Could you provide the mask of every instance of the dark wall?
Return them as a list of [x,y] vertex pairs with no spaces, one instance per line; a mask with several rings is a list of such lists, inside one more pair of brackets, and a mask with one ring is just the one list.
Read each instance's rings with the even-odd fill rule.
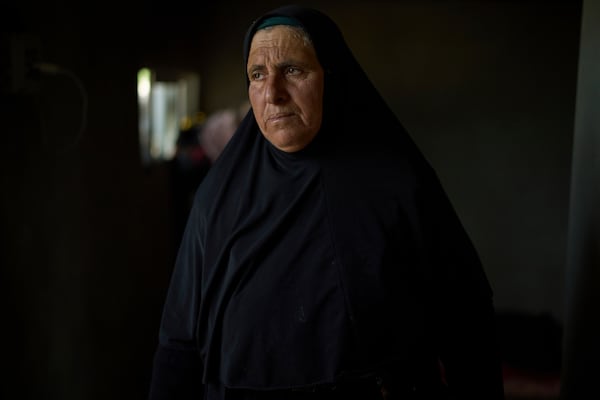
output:
[[[7,312],[3,326],[8,384],[0,388],[2,398],[93,399],[145,398],[161,308],[176,248],[172,235],[173,216],[167,165],[143,168],[139,156],[137,124],[136,71],[142,66],[171,66],[197,71],[202,79],[201,108],[208,112],[239,104],[245,97],[241,40],[250,21],[277,3],[270,1],[186,6],[183,1],[86,4],[71,2],[13,1],[2,8],[2,78],[1,193],[1,283]],[[361,63],[438,171],[480,253],[495,290],[498,308],[536,313],[547,312],[562,320],[563,285],[579,27],[581,6],[572,1],[438,1],[393,2],[339,1],[299,2],[320,7],[337,20]],[[9,74],[9,38],[22,33],[38,43],[42,61],[54,63],[73,73],[76,79],[65,75],[30,76],[15,92]],[[86,90],[87,114],[82,114],[82,94],[77,88],[77,78]]]
[[[29,75],[24,85],[12,90],[9,85],[3,86],[1,119],[3,123],[1,139],[2,237],[1,245],[3,301],[7,314],[3,319],[4,369],[0,397],[26,399],[33,398],[58,399],[143,398],[146,390],[152,353],[155,344],[161,305],[174,257],[167,175],[165,167],[143,169],[139,157],[136,82],[139,54],[136,48],[138,33],[127,30],[133,14],[106,19],[111,13],[93,5],[91,10],[82,9],[85,4],[23,2],[0,14],[11,35],[3,33],[3,63],[13,36],[25,36],[38,43],[42,61],[56,64],[73,74]],[[77,90],[79,80],[84,90]],[[87,114],[82,111],[87,100]]]

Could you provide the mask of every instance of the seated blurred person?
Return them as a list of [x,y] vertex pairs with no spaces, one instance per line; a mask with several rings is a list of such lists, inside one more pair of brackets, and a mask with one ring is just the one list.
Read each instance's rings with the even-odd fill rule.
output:
[[242,119],[248,111],[249,107],[248,103],[244,102],[238,109],[232,108],[223,109],[211,114],[204,124],[200,137],[200,143],[211,163],[215,162],[219,155],[234,133]]

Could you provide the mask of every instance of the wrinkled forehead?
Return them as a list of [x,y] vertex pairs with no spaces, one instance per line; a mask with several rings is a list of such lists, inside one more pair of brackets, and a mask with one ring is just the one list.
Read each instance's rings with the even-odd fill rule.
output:
[[321,66],[328,71],[336,71],[342,69],[347,69],[349,64],[353,64],[353,58],[341,32],[333,20],[326,15],[316,10],[299,6],[285,6],[270,12],[255,20],[250,26],[244,39],[244,65],[247,65],[251,42],[257,31],[270,25],[284,25],[296,28],[303,32],[310,41]]
[[257,30],[252,39],[249,51],[249,55],[258,47],[262,46],[279,47],[285,47],[304,48],[314,52],[314,48],[310,39],[306,33],[301,28],[287,25],[273,25]]
[[271,31],[276,28],[279,31],[296,38],[301,39],[307,45],[312,46],[312,42],[311,37],[302,24],[295,18],[284,16],[273,16],[264,19],[262,22],[256,24],[256,28],[253,33],[251,43],[254,43],[256,35],[265,31]]
[[291,65],[309,67],[312,69],[320,67],[320,62],[312,45],[303,33],[296,28],[283,25],[276,25],[258,30],[254,36],[251,44],[247,62],[248,73],[260,67],[264,67],[268,64],[272,66],[282,66]]
[[308,31],[303,23],[297,18],[291,15],[273,14],[269,14],[254,22],[247,33],[244,46],[245,58],[247,59],[252,46],[255,42],[256,35],[260,32],[273,30],[276,26],[281,31],[286,30],[286,34],[290,34],[295,38],[301,39],[305,45],[309,45],[315,49],[311,35]]

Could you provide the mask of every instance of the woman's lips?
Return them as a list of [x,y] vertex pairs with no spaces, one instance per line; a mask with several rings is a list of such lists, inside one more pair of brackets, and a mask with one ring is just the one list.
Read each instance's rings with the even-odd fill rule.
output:
[[277,113],[272,115],[268,117],[267,122],[272,122],[270,123],[278,122],[287,118],[293,117],[295,114],[291,112],[280,112],[282,113]]

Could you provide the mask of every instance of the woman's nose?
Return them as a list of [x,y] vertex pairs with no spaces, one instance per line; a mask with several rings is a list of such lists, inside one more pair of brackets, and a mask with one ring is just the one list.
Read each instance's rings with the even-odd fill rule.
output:
[[288,93],[285,84],[284,79],[277,74],[273,74],[267,78],[266,87],[266,91],[265,96],[268,103],[276,104],[284,102],[288,99]]

